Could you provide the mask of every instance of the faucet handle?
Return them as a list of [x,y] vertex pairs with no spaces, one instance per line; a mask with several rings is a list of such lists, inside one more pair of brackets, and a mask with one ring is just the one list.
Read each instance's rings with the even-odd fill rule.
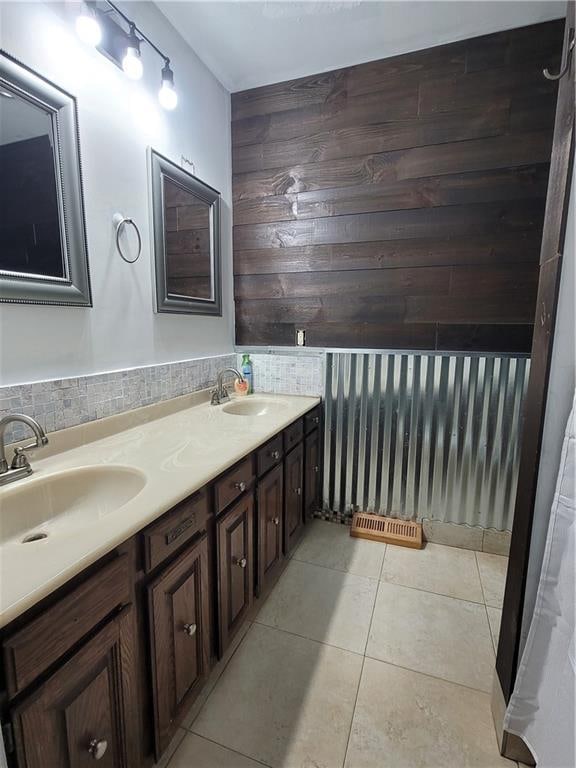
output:
[[38,447],[47,445],[49,441],[47,437],[44,435],[39,439],[37,439],[33,442],[23,446],[19,446],[14,449],[14,455],[11,464],[11,469],[18,469],[30,467],[28,458],[25,454],[25,451],[33,449]]

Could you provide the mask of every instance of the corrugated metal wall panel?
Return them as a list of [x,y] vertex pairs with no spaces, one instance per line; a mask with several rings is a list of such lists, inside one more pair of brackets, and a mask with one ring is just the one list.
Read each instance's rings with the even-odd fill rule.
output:
[[329,511],[347,514],[356,509],[413,519],[426,518],[503,530],[511,530],[519,458],[521,407],[528,379],[529,360],[521,357],[507,357],[387,353],[383,354],[328,353],[326,369],[326,408],[324,506]]

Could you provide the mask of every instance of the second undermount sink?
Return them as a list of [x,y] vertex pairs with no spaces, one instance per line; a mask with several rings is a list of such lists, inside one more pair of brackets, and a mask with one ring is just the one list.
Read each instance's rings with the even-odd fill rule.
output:
[[263,416],[274,412],[280,409],[286,408],[286,404],[281,400],[249,396],[247,399],[237,399],[223,406],[222,411],[228,414],[240,416]]
[[0,544],[39,542],[61,533],[69,533],[97,522],[105,516],[118,510],[131,500],[144,488],[146,481],[145,475],[138,470],[121,466],[94,466],[76,468],[48,475],[40,475],[16,482],[0,492]]

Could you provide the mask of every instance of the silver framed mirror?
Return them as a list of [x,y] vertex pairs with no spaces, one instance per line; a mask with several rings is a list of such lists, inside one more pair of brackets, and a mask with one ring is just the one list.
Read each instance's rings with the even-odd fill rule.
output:
[[155,256],[155,307],[157,312],[184,313],[221,316],[220,197],[220,193],[151,148],[149,155],[152,205],[153,237]]
[[92,307],[83,197],[76,99],[4,52],[0,50],[0,302],[66,305]]

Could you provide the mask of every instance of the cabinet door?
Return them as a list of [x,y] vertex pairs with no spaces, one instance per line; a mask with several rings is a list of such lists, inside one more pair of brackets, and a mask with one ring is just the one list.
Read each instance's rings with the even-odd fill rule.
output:
[[291,551],[300,537],[303,529],[303,444],[301,443],[285,457],[285,501],[284,510],[285,514],[284,525],[284,549],[286,554]]
[[253,590],[253,516],[254,510],[253,493],[244,496],[227,512],[217,522],[218,558],[219,623],[220,655],[224,652],[236,630],[240,625],[252,602]]
[[208,671],[210,655],[209,608],[210,593],[209,588],[207,540],[205,535],[199,542],[187,550],[161,573],[148,587],[150,633],[152,653],[152,667],[156,757],[160,756],[167,746],[183,714],[196,694]]
[[128,608],[103,628],[37,691],[15,708],[12,713],[19,764],[22,768],[89,768],[97,759],[101,768],[136,768],[135,750],[137,721],[137,694],[133,687],[134,673],[131,668],[133,633],[132,609]]
[[272,579],[282,560],[283,556],[283,466],[279,465],[259,481],[257,493],[258,543],[258,592],[260,593],[270,579]]
[[305,444],[305,498],[304,507],[305,519],[313,517],[314,512],[320,508],[321,504],[320,500],[321,460],[319,431],[317,429],[306,437]]

